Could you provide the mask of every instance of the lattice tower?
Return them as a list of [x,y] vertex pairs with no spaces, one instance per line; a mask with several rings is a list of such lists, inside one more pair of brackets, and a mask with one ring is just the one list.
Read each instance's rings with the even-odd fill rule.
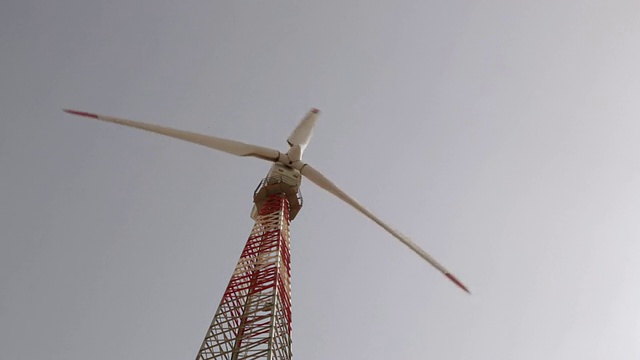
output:
[[290,238],[289,234],[290,214],[293,210],[296,214],[301,206],[301,198],[298,191],[298,186],[287,184],[280,179],[268,178],[261,182],[254,196],[257,211],[254,215],[255,224],[245,246],[196,358],[196,360],[246,360],[250,359],[287,360],[292,359],[291,342],[291,300],[290,277]]

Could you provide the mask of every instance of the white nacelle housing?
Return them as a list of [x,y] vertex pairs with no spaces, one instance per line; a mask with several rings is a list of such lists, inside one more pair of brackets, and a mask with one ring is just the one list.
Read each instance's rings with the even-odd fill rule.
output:
[[283,182],[296,187],[300,186],[302,177],[299,171],[283,164],[279,163],[274,163],[269,172],[267,178],[282,178]]
[[264,178],[254,193],[254,205],[251,212],[251,217],[255,220],[259,209],[264,203],[266,199],[270,194],[279,193],[285,193],[289,203],[289,219],[293,220],[302,206],[302,199],[299,191],[302,177],[300,171],[292,168],[281,163],[274,163],[265,179]]

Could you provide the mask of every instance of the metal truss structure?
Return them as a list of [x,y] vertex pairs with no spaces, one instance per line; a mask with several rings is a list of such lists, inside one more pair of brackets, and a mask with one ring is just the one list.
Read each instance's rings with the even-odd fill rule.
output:
[[[242,253],[195,360],[240,360],[255,359],[282,360],[292,358],[291,343],[291,315],[289,214],[290,206],[286,191],[263,191],[261,201],[256,200],[256,205],[260,205],[255,216],[255,224]],[[267,189],[267,178],[258,188]]]

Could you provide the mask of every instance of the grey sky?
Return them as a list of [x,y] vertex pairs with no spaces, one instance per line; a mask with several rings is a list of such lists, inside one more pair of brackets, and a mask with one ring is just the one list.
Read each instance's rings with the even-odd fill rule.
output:
[[563,360],[637,359],[640,355],[640,148],[638,144],[640,77],[640,4],[636,1],[446,1],[325,1],[321,2],[213,1],[19,1],[0,3],[0,359],[193,359],[251,228],[251,194],[269,166],[257,160],[236,158],[183,142],[64,114],[60,109],[68,107],[182,128],[284,149],[286,136],[311,106],[323,110],[305,158],[345,190],[424,247],[468,284],[474,295],[467,296],[370,221],[311,184],[303,183],[305,206],[292,227],[294,359],[424,359]]

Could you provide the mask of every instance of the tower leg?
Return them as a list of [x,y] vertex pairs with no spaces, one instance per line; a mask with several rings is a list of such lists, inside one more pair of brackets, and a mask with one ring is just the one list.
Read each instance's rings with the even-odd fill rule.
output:
[[230,360],[265,359],[272,360],[291,359],[291,326],[289,204],[285,193],[270,194],[260,209],[253,228],[195,360],[225,359]]

